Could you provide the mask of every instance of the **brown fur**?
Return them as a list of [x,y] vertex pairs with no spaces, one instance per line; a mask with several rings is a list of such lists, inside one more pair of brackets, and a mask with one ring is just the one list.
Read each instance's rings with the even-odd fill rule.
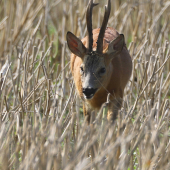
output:
[[[99,110],[104,102],[106,102],[107,96],[109,92],[111,95],[111,102],[110,104],[107,119],[112,120],[116,118],[118,109],[120,109],[123,97],[123,95],[124,89],[130,77],[132,69],[132,63],[131,58],[126,47],[126,45],[124,45],[123,50],[114,58],[111,61],[107,59],[106,55],[105,61],[108,66],[107,81],[105,85],[105,87],[101,87],[99,91],[97,91],[93,98],[90,100],[84,100],[84,105],[83,109],[85,115],[89,115],[90,117],[90,112],[88,108],[89,107],[95,110]],[[79,57],[73,54],[71,56],[71,69],[77,91],[80,97],[83,99],[82,85],[80,71],[80,67],[83,62],[82,58]],[[108,46],[111,41],[115,39],[119,36],[119,34],[115,29],[108,27],[105,32],[105,34],[103,42],[103,51],[107,51]],[[97,41],[100,30],[100,28],[93,30],[93,50],[95,50],[97,45],[96,43]],[[86,37],[82,39],[83,44],[87,47],[87,37]]]

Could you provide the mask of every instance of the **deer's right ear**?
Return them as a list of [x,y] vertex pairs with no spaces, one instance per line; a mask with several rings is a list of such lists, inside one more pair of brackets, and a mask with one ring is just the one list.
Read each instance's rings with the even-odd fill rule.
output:
[[80,57],[80,58],[84,58],[83,57],[85,54],[87,50],[86,48],[81,41],[81,40],[76,37],[73,33],[69,32],[67,32],[67,37],[66,37],[67,39],[67,43],[69,48],[72,53]]

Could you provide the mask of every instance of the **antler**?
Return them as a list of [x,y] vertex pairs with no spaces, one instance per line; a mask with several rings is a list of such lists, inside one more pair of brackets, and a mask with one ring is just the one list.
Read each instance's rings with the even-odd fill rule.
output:
[[93,3],[93,0],[90,0],[87,8],[86,17],[87,28],[88,34],[88,51],[91,52],[92,51],[93,41],[92,25],[92,11],[94,6],[98,5],[98,3]]
[[111,8],[111,4],[110,0],[108,0],[108,3],[106,7],[105,5],[105,13],[101,29],[100,30],[100,31],[97,42],[97,51],[98,53],[102,53],[103,51],[103,40],[106,28],[110,14]]

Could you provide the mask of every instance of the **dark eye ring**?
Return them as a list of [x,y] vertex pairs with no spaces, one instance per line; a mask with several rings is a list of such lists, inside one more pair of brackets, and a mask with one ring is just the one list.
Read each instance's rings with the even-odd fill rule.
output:
[[84,72],[84,70],[82,66],[80,68],[81,72]]
[[101,68],[100,70],[100,74],[101,72],[102,74],[106,72],[106,69],[105,68]]

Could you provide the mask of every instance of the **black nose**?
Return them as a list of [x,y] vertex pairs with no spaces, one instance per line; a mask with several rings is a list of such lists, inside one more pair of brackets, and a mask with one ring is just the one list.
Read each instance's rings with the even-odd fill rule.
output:
[[98,89],[90,88],[83,88],[83,93],[86,97],[90,97],[94,95],[97,90]]

